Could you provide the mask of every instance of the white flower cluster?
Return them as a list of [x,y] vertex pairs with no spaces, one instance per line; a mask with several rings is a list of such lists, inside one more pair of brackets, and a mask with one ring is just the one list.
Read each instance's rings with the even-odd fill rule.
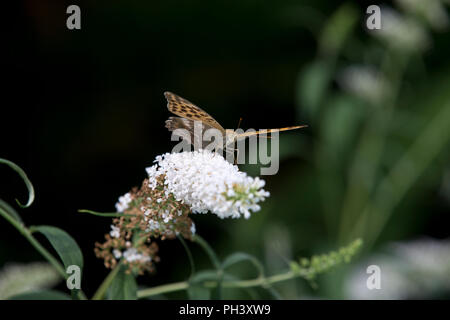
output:
[[343,89],[363,98],[373,102],[379,102],[388,93],[389,85],[382,75],[373,68],[369,66],[353,65],[342,70],[339,74],[337,79],[339,84]]
[[430,0],[426,1],[420,0],[397,0],[396,2],[407,12],[418,16],[424,18],[428,24],[432,27],[437,30],[443,30],[448,27],[449,23],[449,18],[447,14],[444,2],[449,2],[445,0]]
[[373,32],[374,36],[378,37],[394,48],[404,51],[420,51],[427,48],[430,42],[429,35],[419,22],[411,18],[412,17],[402,15],[390,8],[384,8],[382,15],[382,28]]
[[113,238],[119,238],[120,236],[120,228],[113,225],[111,225],[110,237],[111,236]]
[[262,188],[266,182],[258,178],[249,177],[235,166],[228,162],[220,155],[207,150],[201,150],[193,152],[169,153],[157,157],[155,165],[146,169],[149,176],[149,184],[152,188],[156,188],[156,179],[163,174],[166,194],[172,193],[176,199],[190,206],[193,213],[206,213],[210,211],[221,218],[233,217],[238,219],[242,215],[246,218],[250,218],[250,211],[255,212],[260,210],[258,203],[268,197],[269,193]]
[[128,210],[129,205],[132,200],[131,195],[130,193],[126,193],[126,194],[120,197],[119,198],[119,202],[117,202],[115,206],[118,213],[119,212],[124,212],[127,208]]
[[140,262],[147,262],[151,261],[151,257],[147,255],[137,252],[139,251],[135,248],[130,248],[123,252],[123,257],[129,262],[139,261]]
[[[151,213],[151,210],[145,209],[144,207],[140,209],[144,212],[144,218],[146,222],[147,220],[148,226],[146,230],[147,231],[161,230],[161,227],[165,228],[166,225],[170,222],[174,221],[174,215],[167,209],[160,213],[160,217],[156,218],[153,218],[149,217]],[[157,203],[158,203],[162,202],[158,200],[162,200],[157,198]],[[178,215],[181,215],[181,211],[179,211]],[[160,221],[157,220],[159,219]]]
[[139,263],[149,262],[152,260],[151,257],[145,254],[139,253],[137,249],[135,248],[130,248],[122,252],[120,250],[116,249],[113,250],[113,254],[116,259],[120,259],[123,255],[123,258],[127,260],[129,262],[141,262]]

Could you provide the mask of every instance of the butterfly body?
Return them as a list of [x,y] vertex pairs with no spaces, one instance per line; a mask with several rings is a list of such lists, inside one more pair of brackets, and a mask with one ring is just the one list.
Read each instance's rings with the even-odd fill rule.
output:
[[227,146],[235,143],[235,142],[239,136],[239,135],[235,130],[231,129],[226,129],[225,134],[225,139],[224,146]]
[[[188,138],[193,145],[195,140],[198,140],[203,149],[206,143],[202,141],[202,132],[212,128],[218,130],[224,139],[222,139],[222,146],[217,146],[220,148],[224,148],[236,142],[236,140],[249,136],[297,129],[307,126],[297,126],[274,129],[267,129],[263,130],[239,133],[232,129],[225,129],[211,116],[208,113],[189,101],[177,95],[170,92],[165,92],[164,94],[168,102],[167,106],[169,111],[178,116],[179,117],[170,117],[166,122],[166,127],[170,131],[174,131],[178,129],[186,129],[182,131],[178,131],[178,134],[183,138]],[[202,127],[195,131],[197,125]],[[206,145],[210,143],[211,142],[207,142]]]

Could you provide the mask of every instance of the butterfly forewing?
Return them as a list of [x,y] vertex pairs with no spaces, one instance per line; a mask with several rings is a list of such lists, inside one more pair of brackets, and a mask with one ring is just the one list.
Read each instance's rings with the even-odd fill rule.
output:
[[195,121],[200,121],[209,126],[217,129],[224,133],[225,129],[211,116],[206,112],[194,104],[183,98],[173,93],[169,92],[165,92],[164,94],[168,102],[167,106],[169,111],[183,118],[189,119]]
[[[227,131],[211,116],[206,112],[194,104],[183,98],[171,92],[165,92],[164,94],[168,102],[167,106],[169,111],[180,117],[170,117],[166,122],[166,126],[170,131],[174,131],[177,129],[186,129],[188,133],[185,132],[181,137],[189,137],[192,144],[198,139],[201,139],[200,133],[208,129],[213,128],[220,130],[224,138],[225,146],[239,139],[240,139],[250,136],[297,129],[302,128],[307,126],[295,126],[276,129],[268,129],[237,134],[233,130]],[[202,129],[196,136],[194,128],[196,120],[202,123]]]

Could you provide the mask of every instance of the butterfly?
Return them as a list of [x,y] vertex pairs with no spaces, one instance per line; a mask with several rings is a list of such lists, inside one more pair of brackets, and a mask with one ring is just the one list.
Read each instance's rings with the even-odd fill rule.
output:
[[[187,100],[171,92],[164,92],[168,104],[167,105],[169,111],[179,117],[170,117],[166,122],[166,128],[172,132],[176,130],[174,134],[178,135],[194,144],[194,141],[199,141],[202,148],[211,142],[207,141],[204,141],[200,135],[205,131],[212,128],[219,131],[225,139],[222,140],[224,146],[218,146],[222,148],[226,147],[238,140],[249,136],[265,134],[276,132],[291,130],[307,127],[307,125],[293,126],[275,129],[267,129],[256,131],[240,133],[235,132],[233,129],[225,129],[210,115],[199,107]],[[199,130],[195,130],[196,123],[202,126]],[[177,130],[178,129],[184,129],[186,130]]]

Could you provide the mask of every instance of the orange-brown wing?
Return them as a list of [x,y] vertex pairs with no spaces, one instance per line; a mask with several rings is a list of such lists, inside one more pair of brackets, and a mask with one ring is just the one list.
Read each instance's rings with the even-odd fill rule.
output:
[[224,134],[225,129],[211,116],[206,112],[194,104],[183,98],[173,93],[169,92],[165,92],[164,94],[167,100],[168,104],[167,106],[169,111],[181,117],[196,121],[200,121],[206,124],[223,132]]
[[247,132],[237,135],[236,139],[244,138],[248,136],[264,134],[268,134],[269,133],[285,131],[298,129],[301,128],[307,127],[307,125],[302,125],[300,126],[295,126],[287,127],[276,129],[267,129],[251,132]]

